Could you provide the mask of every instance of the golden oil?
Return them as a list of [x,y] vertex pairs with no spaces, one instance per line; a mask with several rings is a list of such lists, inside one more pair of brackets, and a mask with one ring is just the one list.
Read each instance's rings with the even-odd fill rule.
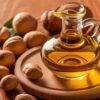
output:
[[[56,74],[58,77],[67,78],[74,78],[79,77],[88,73],[90,73],[88,72],[94,68],[96,68],[96,64],[98,63],[99,59],[99,51],[98,44],[95,40],[95,39],[88,37],[88,38],[83,36],[81,40],[80,38],[80,41],[76,42],[77,41],[75,37],[75,42],[74,44],[70,43],[69,43],[62,41],[62,39],[55,37],[54,37],[48,41],[44,44],[42,54],[46,54],[44,55],[42,55],[43,60],[47,67],[53,71],[55,75]],[[74,43],[74,40],[73,41]],[[62,43],[63,42],[65,43]]]

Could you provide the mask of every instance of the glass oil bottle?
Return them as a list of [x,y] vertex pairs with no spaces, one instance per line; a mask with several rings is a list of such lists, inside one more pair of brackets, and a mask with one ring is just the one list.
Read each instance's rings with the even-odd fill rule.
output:
[[80,77],[85,75],[89,73],[92,69],[96,68],[98,61],[99,63],[100,53],[99,44],[97,40],[92,36],[88,34],[86,35],[84,35],[82,29],[84,26],[82,20],[83,16],[85,15],[86,11],[83,5],[77,3],[73,3],[73,2],[71,3],[67,3],[57,8],[54,14],[56,16],[62,19],[62,29],[61,33],[55,36],[50,39],[43,45],[41,55],[42,55],[42,59],[45,65],[58,77],[65,79],[70,79]]

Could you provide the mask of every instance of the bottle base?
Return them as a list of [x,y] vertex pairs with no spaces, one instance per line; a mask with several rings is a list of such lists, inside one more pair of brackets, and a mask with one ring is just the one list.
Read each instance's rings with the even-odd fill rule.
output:
[[71,79],[80,78],[86,76],[88,74],[89,74],[90,71],[86,71],[76,72],[63,72],[53,71],[54,74],[58,77],[64,79]]

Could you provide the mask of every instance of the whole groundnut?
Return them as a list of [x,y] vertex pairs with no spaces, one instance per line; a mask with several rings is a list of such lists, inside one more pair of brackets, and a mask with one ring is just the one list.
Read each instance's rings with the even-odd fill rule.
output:
[[29,32],[25,35],[23,39],[27,45],[28,48],[30,48],[41,45],[47,40],[47,36],[43,33],[39,31],[31,31]]
[[6,66],[9,67],[13,65],[15,63],[16,59],[14,55],[11,51],[5,50],[0,50],[0,65]]
[[4,44],[3,43],[11,36],[11,34],[8,28],[3,26],[2,28],[1,26],[0,33],[0,43]]
[[19,33],[23,34],[23,35],[28,32],[34,30],[36,30],[37,26],[37,20],[28,13],[24,12],[20,12],[22,13],[18,13],[14,18],[12,23],[13,25],[14,30],[18,32]]
[[24,52],[26,51],[26,45],[22,38],[19,36],[14,36],[5,41],[4,46],[3,44],[3,49],[6,50],[12,51],[15,55],[19,56],[20,55]]
[[0,86],[6,91],[9,91],[15,89],[18,85],[19,82],[18,81],[17,77],[15,75],[9,74],[11,75],[7,75],[2,78],[0,82]]
[[62,24],[62,23],[61,19],[55,16],[54,15],[54,10],[48,10],[50,11],[46,11],[42,14],[41,18],[42,24],[43,22],[43,27],[51,33],[51,35],[53,35],[57,34],[61,32]]
[[16,100],[38,100],[36,98],[31,95],[27,94],[20,94],[16,96],[15,99]]

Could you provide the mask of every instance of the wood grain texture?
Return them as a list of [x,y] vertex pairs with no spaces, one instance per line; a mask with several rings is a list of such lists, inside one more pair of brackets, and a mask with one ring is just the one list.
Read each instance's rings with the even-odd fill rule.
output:
[[90,11],[91,10],[93,14],[93,17],[100,19],[100,10],[99,12],[100,8],[100,0],[7,0],[3,1],[5,0],[0,0],[0,9],[1,7],[0,12],[0,25],[3,25],[4,23],[5,22],[13,16],[18,13],[24,11],[24,12],[28,12],[33,16],[39,16],[46,10],[54,8],[63,3],[72,1],[73,2],[78,2],[82,3],[88,7],[89,12],[87,12],[87,16],[88,14],[90,18],[91,17],[89,13]]

